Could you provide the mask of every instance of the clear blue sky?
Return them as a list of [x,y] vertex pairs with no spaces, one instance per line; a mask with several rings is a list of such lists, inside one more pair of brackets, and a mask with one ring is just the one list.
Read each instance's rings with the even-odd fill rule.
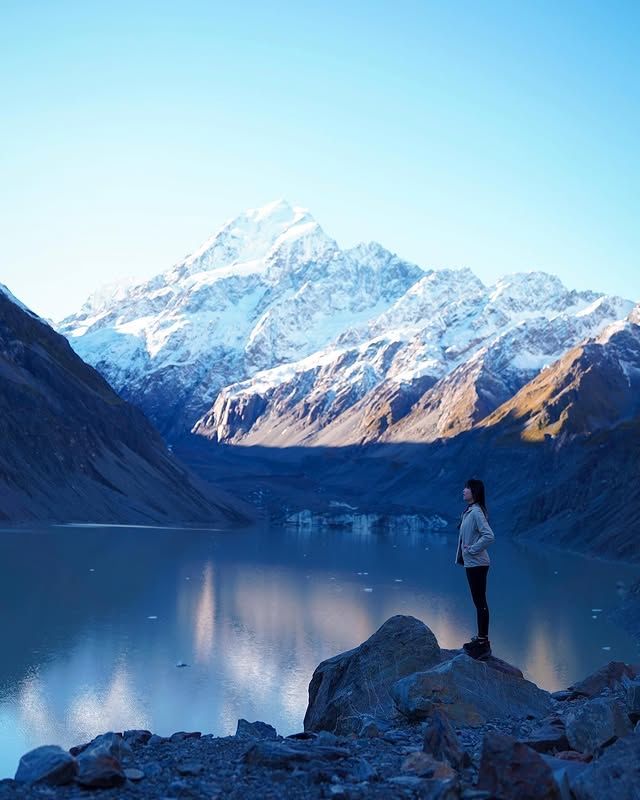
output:
[[280,197],[309,208],[328,233],[344,247],[372,238],[423,266],[469,266],[486,282],[514,270],[543,269],[557,274],[571,287],[592,287],[640,300],[640,2],[426,2],[193,2],[4,0],[0,7],[0,221],[0,280],[37,312],[56,319],[77,308],[94,287],[126,275],[149,276],[166,268],[198,245],[231,215]]

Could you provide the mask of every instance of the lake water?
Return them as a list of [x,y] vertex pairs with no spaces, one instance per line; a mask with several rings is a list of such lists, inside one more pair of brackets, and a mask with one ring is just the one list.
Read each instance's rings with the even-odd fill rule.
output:
[[[105,731],[144,727],[165,736],[177,730],[195,730],[222,735],[234,734],[238,717],[268,721],[283,735],[301,730],[311,676],[319,661],[361,643],[393,614],[412,614],[431,626],[442,647],[457,647],[475,631],[475,617],[463,569],[453,564],[456,536],[402,521],[380,527],[366,518],[350,529],[330,528],[306,519],[292,525],[230,532],[114,527],[52,527],[43,530],[0,530],[0,606],[2,617],[2,658],[0,662],[0,777],[12,777],[22,754],[37,745],[55,743],[67,748]],[[638,660],[638,645],[606,620],[606,610],[618,602],[619,580],[627,584],[638,577],[638,569],[515,545],[503,540],[493,546],[488,590],[493,653],[521,667],[527,676],[549,691],[563,688],[609,660]]]

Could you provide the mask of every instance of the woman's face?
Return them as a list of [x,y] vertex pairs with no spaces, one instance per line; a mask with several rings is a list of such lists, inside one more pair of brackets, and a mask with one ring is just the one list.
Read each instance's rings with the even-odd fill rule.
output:
[[474,502],[473,501],[473,496],[471,490],[467,487],[466,486],[463,490],[463,499],[468,503]]

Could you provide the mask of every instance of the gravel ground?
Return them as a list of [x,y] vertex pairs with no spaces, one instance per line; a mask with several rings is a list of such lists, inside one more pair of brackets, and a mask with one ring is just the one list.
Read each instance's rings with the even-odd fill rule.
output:
[[[427,780],[401,768],[409,753],[422,750],[425,723],[404,724],[375,737],[337,736],[324,732],[311,738],[281,737],[267,739],[191,734],[186,738],[179,733],[167,738],[154,736],[146,743],[139,740],[147,737],[126,737],[133,754],[123,761],[123,767],[139,769],[145,776],[113,788],[87,789],[74,783],[57,787],[17,784],[12,778],[0,782],[0,800],[15,798],[102,798],[166,800],[189,798],[213,800],[264,800],[326,798],[368,798],[384,800],[415,797],[448,800],[459,797],[480,800],[488,795],[474,789],[483,735],[488,729],[525,737],[534,725],[534,721],[507,718],[490,722],[478,728],[456,728],[461,746],[471,756],[471,766],[461,771],[457,781]],[[280,744],[295,750],[296,755],[275,767],[258,756],[257,763],[247,763],[244,755],[253,748],[255,753],[256,744],[267,744],[267,749]],[[555,703],[558,711],[564,711],[582,701]]]

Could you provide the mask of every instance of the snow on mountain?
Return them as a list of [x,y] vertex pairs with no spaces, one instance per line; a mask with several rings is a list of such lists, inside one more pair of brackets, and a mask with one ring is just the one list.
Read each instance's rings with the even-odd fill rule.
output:
[[640,324],[635,322],[636,316],[632,311],[626,320],[614,322],[568,351],[548,369],[541,372],[508,401],[481,422],[481,427],[488,428],[502,424],[518,429],[523,439],[533,440],[589,434],[604,428],[610,428],[623,421],[632,419],[640,414]]
[[468,270],[440,270],[429,272],[377,318],[343,333],[331,346],[285,369],[258,372],[252,379],[223,388],[211,410],[196,425],[193,431],[219,441],[272,444],[346,444],[376,439],[424,441],[461,432],[486,416],[569,348],[628,313],[633,304],[620,298],[567,290],[557,278],[541,273],[521,273],[504,278],[487,288]]
[[374,242],[342,250],[306,210],[280,200],[231,219],[189,256],[148,281],[112,285],[94,294],[79,311],[58,325],[80,356],[98,369],[124,398],[138,404],[167,438],[177,437],[191,429],[217,440],[273,443],[365,441],[374,438],[430,438],[454,433],[476,423],[572,346],[632,312],[633,303],[593,292],[568,290],[558,278],[541,272],[514,273],[487,287],[468,269],[426,270],[402,260]]
[[323,348],[349,326],[358,326],[381,313],[425,273],[417,266],[404,262],[375,243],[342,251],[306,210],[279,201],[258,209],[252,209],[227,222],[195,252],[151,280],[102,292],[87,302],[79,312],[60,322],[59,330],[67,336],[76,352],[99,370],[123,396],[139,405],[168,437],[187,431],[212,403],[219,389],[264,369],[303,358]]
[[629,315],[628,320],[633,323],[640,325],[640,302],[632,310]]

